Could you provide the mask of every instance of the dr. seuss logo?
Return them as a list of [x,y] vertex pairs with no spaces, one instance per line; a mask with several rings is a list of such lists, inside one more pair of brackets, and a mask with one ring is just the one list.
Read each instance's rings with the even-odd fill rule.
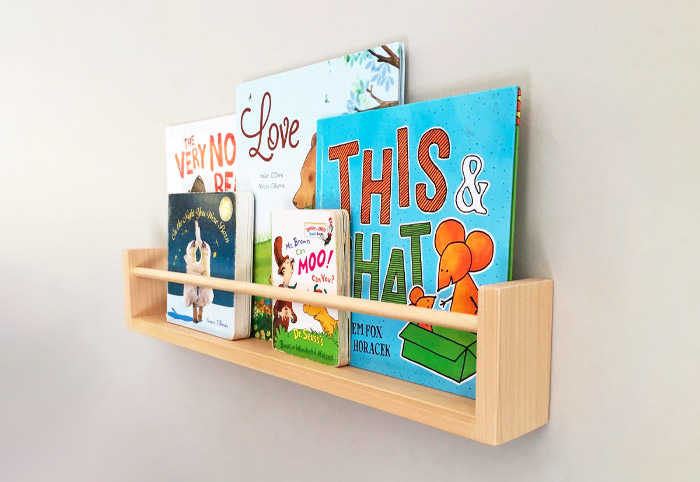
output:
[[307,238],[324,238],[328,230],[328,225],[324,223],[319,223],[306,222],[304,225],[304,236]]

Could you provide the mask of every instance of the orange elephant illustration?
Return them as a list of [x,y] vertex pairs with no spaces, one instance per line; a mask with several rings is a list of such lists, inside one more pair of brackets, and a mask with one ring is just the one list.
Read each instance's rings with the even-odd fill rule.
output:
[[451,297],[440,301],[440,306],[444,308],[449,301],[451,311],[469,314],[478,314],[478,289],[470,274],[484,270],[489,266],[494,256],[494,243],[492,238],[487,232],[480,230],[472,230],[467,237],[465,227],[461,222],[454,219],[448,219],[441,222],[436,231],[433,245],[440,256],[438,271],[438,292],[454,284],[454,290]]
[[[415,306],[422,307],[430,309],[433,308],[436,296],[430,295],[426,295],[422,287],[420,286],[414,286],[411,290],[409,294],[410,306]],[[419,323],[418,326],[432,332],[432,325],[425,323]]]

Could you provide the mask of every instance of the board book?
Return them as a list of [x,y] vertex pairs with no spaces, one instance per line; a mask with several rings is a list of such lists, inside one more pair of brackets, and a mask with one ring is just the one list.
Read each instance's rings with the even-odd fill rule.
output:
[[[271,225],[273,244],[272,269],[274,285],[292,290],[303,290],[336,295],[349,295],[349,223],[348,212],[341,210],[315,210],[276,210],[271,212]],[[332,366],[339,366],[348,364],[350,314],[346,311],[277,299],[272,301],[273,307],[272,344],[275,349]]]
[[166,169],[168,193],[206,192],[235,191],[234,165],[236,158],[236,139],[234,133],[237,118],[235,114],[166,127]]
[[[317,199],[320,209],[348,209],[351,223],[352,296],[471,314],[478,313],[478,286],[510,280],[520,98],[518,86],[499,89],[322,120],[318,124],[318,166]],[[475,394],[476,334],[430,325],[430,318],[418,325],[353,313],[351,325],[351,365],[473,398]]]
[[[236,108],[240,117],[237,126],[238,155],[236,161],[236,177],[237,189],[252,192],[256,199],[254,262],[254,282],[271,284],[271,253],[270,212],[274,209],[304,209],[314,207],[316,187],[316,122],[321,118],[382,108],[403,103],[404,49],[402,43],[392,43],[346,55],[312,65],[240,84],[236,88]],[[252,327],[254,337],[270,340],[271,336],[271,300],[255,297],[254,301]]]
[[[252,270],[252,232],[253,196],[249,193],[222,193],[185,193],[169,195],[168,218],[168,270],[205,277],[214,277],[250,281]],[[199,286],[168,282],[166,319],[170,322],[227,339],[247,338],[250,332],[250,295],[227,292]]]

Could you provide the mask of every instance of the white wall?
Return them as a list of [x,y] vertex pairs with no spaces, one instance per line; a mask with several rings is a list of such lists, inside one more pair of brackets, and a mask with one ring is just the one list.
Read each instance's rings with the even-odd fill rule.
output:
[[[357,480],[697,480],[699,476],[700,329],[697,294],[700,283],[697,255],[700,163],[697,156],[700,119],[698,3],[693,1],[465,2],[328,2],[114,2],[3,2],[0,18],[0,143],[1,149],[0,292],[5,300],[0,311],[0,480],[18,480]],[[555,282],[551,415],[548,426],[498,448],[487,447],[412,422],[135,334],[124,328],[120,249],[166,245],[164,126],[234,111],[236,83],[396,39],[408,44],[407,102],[518,83],[524,88],[515,259],[515,277],[552,277]]]

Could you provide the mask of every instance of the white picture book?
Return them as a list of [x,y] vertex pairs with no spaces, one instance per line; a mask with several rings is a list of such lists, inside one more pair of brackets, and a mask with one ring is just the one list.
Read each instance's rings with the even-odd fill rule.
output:
[[[403,104],[404,46],[400,43],[392,43],[363,50],[304,67],[240,84],[236,87],[237,130],[236,187],[241,190],[253,192],[255,200],[254,282],[271,284],[271,246],[270,212],[275,209],[305,209],[314,207],[316,187],[316,132],[318,119],[394,106]],[[270,339],[272,333],[271,300],[254,297],[252,333],[257,338]]]
[[234,167],[236,159],[236,138],[234,133],[238,116],[234,114],[166,127],[166,169],[168,194],[194,192],[229,192],[235,190],[235,180]]

